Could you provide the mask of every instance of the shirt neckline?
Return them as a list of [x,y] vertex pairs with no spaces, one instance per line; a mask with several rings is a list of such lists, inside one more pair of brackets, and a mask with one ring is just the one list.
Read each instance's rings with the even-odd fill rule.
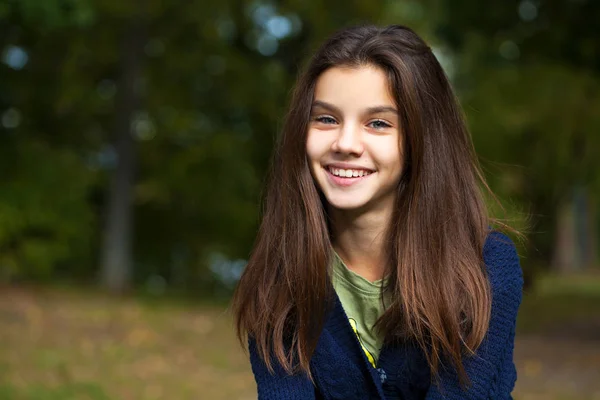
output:
[[383,286],[387,283],[387,277],[385,277],[376,281],[372,282],[348,268],[347,266],[334,249],[333,254],[334,259],[333,272],[338,279],[339,282],[350,289],[358,291],[362,294],[371,297],[380,297]]

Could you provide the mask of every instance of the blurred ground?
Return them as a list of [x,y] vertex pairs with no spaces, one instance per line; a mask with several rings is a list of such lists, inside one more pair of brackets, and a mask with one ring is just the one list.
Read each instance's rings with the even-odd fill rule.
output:
[[549,399],[574,400],[593,400],[600,399],[600,275],[590,276],[550,277],[542,279],[534,292],[526,293],[521,308],[518,321],[517,339],[515,345],[515,360],[519,374],[514,394],[515,400],[545,400]]
[[[234,339],[229,315],[223,306],[204,306],[176,303],[112,298],[101,294],[51,289],[28,289],[0,288],[0,400],[150,399],[256,399],[255,387],[246,357]],[[521,310],[515,358],[520,376],[514,394],[515,400],[600,400],[600,277],[571,278],[549,278],[542,281],[535,294],[527,294]]]

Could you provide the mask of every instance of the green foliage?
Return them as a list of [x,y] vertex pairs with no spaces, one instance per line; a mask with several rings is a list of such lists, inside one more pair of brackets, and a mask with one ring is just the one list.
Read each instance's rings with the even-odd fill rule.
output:
[[[476,73],[477,86],[463,95],[476,146],[491,185],[507,206],[509,224],[524,232],[530,231],[533,223],[539,223],[539,215],[528,216],[531,212],[553,217],[556,205],[568,198],[574,183],[589,185],[594,189],[594,180],[600,167],[600,136],[595,133],[600,127],[600,81],[586,72],[556,66],[534,64],[521,67],[510,67],[479,69]],[[600,194],[596,185],[595,193]]]
[[94,234],[94,216],[87,201],[88,193],[93,176],[85,167],[80,159],[70,151],[53,149],[38,141],[30,139],[16,144],[5,152],[0,163],[2,167],[2,186],[0,190],[0,276],[1,280],[24,276],[33,277],[49,277],[57,266],[68,260],[90,260],[86,257],[89,252],[92,238]]
[[[454,80],[469,119],[476,148],[492,188],[513,211],[507,217],[531,236],[527,246],[531,250],[525,264],[549,265],[554,254],[557,225],[557,210],[563,202],[571,201],[575,187],[583,188],[593,205],[600,199],[600,135],[600,53],[592,49],[600,49],[600,41],[595,23],[600,17],[600,2],[563,2],[552,0],[537,2],[500,2],[484,3],[467,0],[455,2],[437,2],[441,7],[436,33],[452,54]],[[590,221],[595,232],[600,228],[600,219]]]
[[86,27],[91,25],[94,21],[94,11],[91,0],[46,0],[42,1],[34,0],[18,0],[13,2],[14,5],[23,16],[26,23],[35,25],[40,28],[54,29],[70,25],[75,25],[81,27]]

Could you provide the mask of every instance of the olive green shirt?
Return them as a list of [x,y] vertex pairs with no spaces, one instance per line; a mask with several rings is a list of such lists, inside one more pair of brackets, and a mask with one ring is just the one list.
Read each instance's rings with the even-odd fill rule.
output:
[[383,337],[376,332],[374,325],[384,311],[384,306],[381,296],[381,290],[384,280],[371,282],[347,268],[335,250],[332,262],[332,281],[334,288],[349,319],[352,327],[370,363],[375,367],[383,342]]

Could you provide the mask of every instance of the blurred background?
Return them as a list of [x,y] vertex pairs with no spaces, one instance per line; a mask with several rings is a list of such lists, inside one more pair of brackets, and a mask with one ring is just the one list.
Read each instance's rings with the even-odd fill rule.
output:
[[246,355],[235,339],[227,302],[246,261],[257,227],[263,178],[297,71],[325,37],[340,27],[363,22],[408,24],[428,41],[449,76],[464,107],[485,174],[505,209],[490,204],[496,215],[525,235],[517,241],[526,278],[525,296],[519,316],[515,355],[519,374],[515,399],[600,399],[600,272],[598,260],[600,188],[600,2],[591,0],[451,0],[255,0],[153,1],[149,0],[0,0],[0,399],[254,399],[257,393]]

